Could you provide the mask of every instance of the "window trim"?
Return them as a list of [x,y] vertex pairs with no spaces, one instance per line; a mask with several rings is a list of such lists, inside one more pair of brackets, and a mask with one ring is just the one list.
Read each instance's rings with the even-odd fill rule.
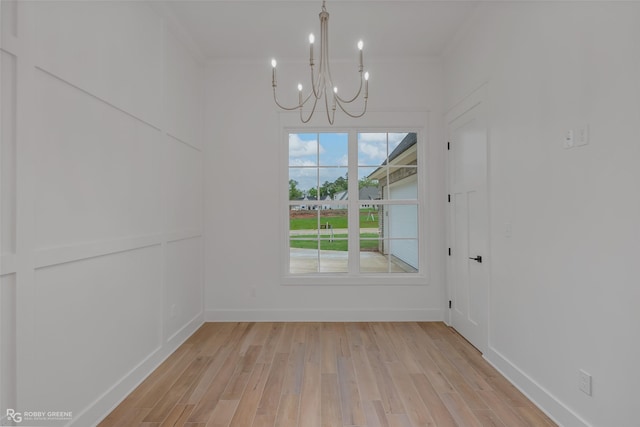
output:
[[[429,135],[427,126],[428,120],[428,112],[412,112],[392,113],[370,112],[364,117],[357,120],[346,120],[344,125],[339,124],[332,126],[323,123],[316,125],[305,126],[300,123],[298,113],[288,113],[284,112],[280,114],[279,195],[279,208],[281,220],[279,232],[280,274],[281,285],[290,286],[351,286],[424,286],[429,284],[430,263],[427,256],[429,249],[427,244],[429,235],[429,198],[427,176],[427,156]],[[357,138],[357,133],[382,133],[384,132],[416,132],[418,139],[417,153],[418,163],[417,173],[418,195],[418,246],[420,271],[416,273],[369,273],[351,272],[343,273],[291,274],[289,270],[289,208],[290,204],[288,191],[289,167],[289,133],[347,133],[350,142],[352,137]],[[349,166],[357,162],[357,144],[349,144]],[[349,188],[358,188],[358,173],[349,177]],[[359,216],[350,209],[349,214],[350,225]],[[356,251],[349,251],[349,262],[360,254]],[[403,201],[388,200],[385,204],[404,204]],[[349,236],[350,241],[355,237]]]

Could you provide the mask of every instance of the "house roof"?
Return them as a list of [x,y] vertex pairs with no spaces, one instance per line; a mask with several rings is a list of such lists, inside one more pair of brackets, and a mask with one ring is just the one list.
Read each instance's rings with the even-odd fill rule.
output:
[[327,200],[333,200],[328,195],[323,198],[312,198],[308,196],[306,196],[294,199],[294,200],[299,201],[304,201],[315,202]]
[[[378,179],[383,166],[387,165],[388,160],[392,164],[394,160],[401,156],[417,144],[417,133],[412,132],[407,134],[394,150],[389,154],[389,158],[382,163],[380,167],[379,167],[370,174],[367,178]],[[413,151],[415,152],[415,148]],[[410,154],[410,152],[406,154]]]
[[346,200],[348,195],[348,192],[346,191],[340,191],[342,192],[335,193],[334,196],[334,200]]
[[[379,198],[379,190],[377,186],[367,186],[359,189],[359,200],[375,200]],[[348,200],[348,191],[342,191],[334,195],[334,200]]]
[[[397,147],[390,153],[389,157],[389,161],[393,162],[392,161],[409,148],[417,143],[417,133],[413,132],[407,134]],[[386,164],[386,161],[381,164],[384,165]]]
[[379,190],[377,186],[368,186],[361,188],[359,191],[359,200],[374,200],[379,199]]

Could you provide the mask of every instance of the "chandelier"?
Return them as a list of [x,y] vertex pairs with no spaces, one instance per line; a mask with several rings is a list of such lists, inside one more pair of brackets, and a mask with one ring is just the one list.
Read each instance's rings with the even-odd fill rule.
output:
[[[323,0],[322,9],[319,15],[320,21],[320,51],[319,66],[317,72],[314,67],[314,43],[315,39],[313,34],[309,34],[310,51],[311,87],[307,94],[303,95],[303,85],[298,83],[298,104],[290,107],[284,106],[278,101],[276,91],[277,86],[276,73],[276,60],[272,58],[272,82],[274,101],[281,109],[290,111],[299,109],[302,123],[308,123],[315,112],[318,101],[324,98],[327,117],[329,124],[333,125],[337,106],[350,117],[355,118],[362,117],[366,112],[368,96],[368,86],[369,72],[363,72],[363,40],[358,41],[357,45],[359,52],[359,68],[360,80],[358,92],[351,98],[344,98],[338,95],[338,88],[334,84],[330,70],[328,46],[328,26],[329,14],[326,10],[325,1]],[[347,110],[347,106],[357,100],[362,93],[364,84],[364,102],[361,112],[353,113]],[[303,108],[311,99],[312,105],[308,116],[304,118]]]

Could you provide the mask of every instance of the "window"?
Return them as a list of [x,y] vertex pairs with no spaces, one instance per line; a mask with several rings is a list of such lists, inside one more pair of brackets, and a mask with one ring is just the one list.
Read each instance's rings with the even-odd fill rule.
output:
[[419,136],[417,132],[362,132],[350,131],[322,132],[304,132],[286,131],[288,159],[287,242],[289,256],[285,276],[303,277],[307,276],[381,277],[414,277],[423,273],[420,222],[422,201],[420,196],[421,170]]

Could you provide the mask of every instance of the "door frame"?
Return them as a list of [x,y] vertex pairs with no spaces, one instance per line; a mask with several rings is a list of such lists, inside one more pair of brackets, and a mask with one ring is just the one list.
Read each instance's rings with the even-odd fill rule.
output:
[[[486,176],[487,218],[486,223],[487,229],[486,256],[487,286],[486,315],[482,343],[476,343],[479,350],[485,355],[489,349],[490,333],[490,321],[492,264],[491,213],[491,182],[490,178],[491,164],[490,160],[491,144],[489,121],[487,104],[488,82],[483,84],[452,107],[445,114],[445,132],[448,144],[451,139],[450,125],[457,119],[477,106],[481,105],[486,131]],[[453,297],[452,271],[453,267],[452,258],[448,255],[445,272],[447,301],[445,321],[449,326],[453,326],[452,310],[448,306]],[[446,251],[452,247],[452,229],[453,225],[451,205],[446,202]],[[451,195],[450,168],[450,161],[449,152],[445,146],[445,173],[446,193]]]

